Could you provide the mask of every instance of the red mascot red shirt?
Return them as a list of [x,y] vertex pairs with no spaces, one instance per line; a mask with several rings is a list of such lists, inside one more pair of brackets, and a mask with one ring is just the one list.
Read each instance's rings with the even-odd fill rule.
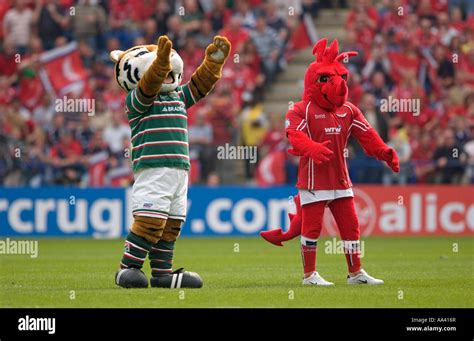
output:
[[295,107],[286,114],[286,132],[293,130],[305,133],[311,140],[321,143],[327,141],[331,141],[330,148],[334,153],[334,157],[328,161],[320,165],[316,165],[314,161],[310,157],[302,156],[299,164],[298,181],[296,187],[300,189],[317,190],[346,189],[352,186],[348,173],[346,162],[347,153],[346,147],[350,134],[360,141],[365,139],[360,137],[370,129],[373,129],[366,120],[359,109],[349,102],[344,103],[341,107],[334,111],[328,111],[322,108],[312,101],[300,101],[293,106]]

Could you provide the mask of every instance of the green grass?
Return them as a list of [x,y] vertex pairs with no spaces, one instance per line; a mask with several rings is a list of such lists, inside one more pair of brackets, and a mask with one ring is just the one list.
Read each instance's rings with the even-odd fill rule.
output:
[[[474,307],[473,292],[474,237],[450,237],[398,238],[366,238],[365,245],[364,267],[371,274],[385,280],[385,285],[376,287],[362,286],[348,286],[345,281],[346,268],[344,255],[324,254],[324,238],[319,242],[318,270],[328,280],[335,282],[335,287],[301,287],[301,265],[298,240],[293,240],[280,249],[257,238],[191,238],[178,240],[174,264],[200,273],[204,280],[204,287],[200,289],[121,289],[114,284],[114,274],[121,256],[122,240],[39,239],[39,256],[35,259],[22,255],[0,255],[0,307],[258,307]],[[453,243],[458,243],[459,251],[453,253]],[[149,273],[148,263],[144,272]]]

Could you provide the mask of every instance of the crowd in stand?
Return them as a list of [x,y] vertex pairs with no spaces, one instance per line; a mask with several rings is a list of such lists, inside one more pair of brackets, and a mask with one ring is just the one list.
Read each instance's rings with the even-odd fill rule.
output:
[[[116,49],[125,50],[135,45],[154,43],[159,35],[168,34],[185,63],[184,83],[204,59],[204,50],[216,34],[227,36],[233,45],[231,59],[237,54],[239,60],[227,63],[222,79],[211,95],[189,111],[189,118],[192,165],[194,182],[219,182],[215,164],[215,145],[231,142],[239,131],[239,114],[244,107],[259,101],[277,73],[286,66],[285,48],[289,38],[289,33],[298,22],[305,7],[304,2],[298,0],[292,1],[296,13],[289,18],[277,1],[227,0],[206,1],[190,0],[177,1],[163,0],[111,0],[107,1],[89,0],[0,0],[1,41],[0,68],[0,177],[4,185],[42,185],[67,184],[90,186],[129,184],[132,179],[129,163],[130,135],[124,108],[125,93],[115,85],[113,65],[109,58],[109,52]],[[46,94],[39,106],[28,110],[21,99],[21,90],[19,84],[27,72],[34,72],[38,57],[42,52],[66,45],[70,41],[77,42],[82,61],[88,72],[88,86],[95,101],[96,113],[92,118],[85,113],[56,112],[53,98]]]
[[[347,41],[345,49],[358,51],[359,55],[350,65],[352,73],[350,88],[350,100],[362,109],[370,123],[379,131],[386,142],[397,150],[401,161],[401,172],[396,176],[380,163],[367,159],[356,143],[351,143],[352,151],[349,163],[352,179],[357,182],[372,183],[474,183],[474,3],[470,1],[443,1],[431,0],[411,1],[397,0],[383,1],[377,6],[371,6],[368,0],[358,0],[349,13],[346,23]],[[419,101],[420,107],[419,112],[409,108],[384,107],[384,102],[389,99],[406,99]]]
[[[90,186],[127,185],[133,181],[129,163],[130,134],[123,107],[125,94],[115,83],[113,66],[108,51],[155,42],[159,35],[167,33],[184,61],[184,82],[203,59],[205,48],[217,33],[226,36],[232,43],[231,58],[238,57],[224,67],[223,77],[211,95],[189,111],[189,138],[193,181],[213,185],[220,184],[225,176],[216,157],[216,147],[229,143],[240,144],[245,137],[246,124],[258,125],[260,139],[253,134],[247,138],[259,146],[259,160],[276,149],[286,148],[283,128],[283,113],[267,113],[257,120],[247,119],[261,110],[259,104],[279,71],[284,70],[291,55],[290,40],[304,13],[316,14],[316,2],[309,0],[283,0],[275,1],[253,0],[111,0],[107,1],[89,0],[0,0],[1,43],[0,64],[0,184],[41,186],[63,184]],[[354,140],[350,142],[349,165],[352,180],[362,183],[473,183],[474,174],[474,9],[470,0],[443,0],[385,0],[375,6],[368,0],[357,0],[347,16],[345,50],[358,50],[359,56],[350,61],[350,101],[359,106],[387,143],[399,152],[402,167],[399,175],[392,175],[380,162],[367,158]],[[96,103],[96,114],[92,117],[85,113],[56,113],[53,98],[46,94],[37,108],[27,110],[18,95],[20,81],[33,69],[40,53],[65,45],[72,40],[77,42],[82,61],[87,69],[89,85]],[[391,97],[398,99],[420,99],[420,112],[384,110],[383,101]],[[285,168],[284,182],[294,184],[296,160],[288,157],[280,166]],[[256,171],[247,168],[245,181],[252,181]],[[294,6],[295,14],[289,15],[288,6]]]
[[[354,139],[350,139],[348,153],[348,163],[351,179],[356,183],[369,183],[402,184],[413,183],[458,184],[474,183],[474,1],[410,0],[388,0],[379,2],[375,5],[369,0],[355,0],[345,21],[345,40],[343,50],[358,51],[358,56],[349,60],[349,100],[361,109],[370,123],[380,134],[386,143],[397,150],[401,163],[400,174],[395,174],[381,162],[365,155],[361,147]],[[265,135],[263,146],[267,149],[274,147],[283,151],[286,146],[277,143],[285,139],[278,124]],[[295,183],[297,159],[286,154],[285,169],[287,184]]]

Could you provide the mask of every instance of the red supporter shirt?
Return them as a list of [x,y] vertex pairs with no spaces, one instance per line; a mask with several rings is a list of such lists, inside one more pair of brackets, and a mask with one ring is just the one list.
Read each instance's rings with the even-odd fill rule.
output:
[[308,157],[300,157],[298,173],[298,181],[296,186],[298,189],[315,190],[341,190],[351,188],[352,184],[349,177],[344,153],[349,137],[351,134],[357,139],[368,130],[373,129],[367,121],[360,110],[348,101],[334,112],[329,112],[321,108],[313,102],[309,101],[300,101],[295,104],[293,109],[288,111],[285,123],[286,131],[295,130],[303,132],[314,141],[321,143],[328,140],[332,142],[329,147],[334,153],[333,158],[329,161],[320,165],[316,165],[313,160]]
[[226,37],[230,42],[232,51],[239,51],[241,46],[248,40],[249,36],[248,32],[245,29],[241,28],[237,31],[234,31],[228,28],[224,27],[219,33],[221,35]]
[[51,150],[51,156],[54,157],[67,158],[71,156],[78,156],[82,155],[83,150],[79,142],[75,140],[71,140],[70,144],[65,144],[60,142],[55,145]]

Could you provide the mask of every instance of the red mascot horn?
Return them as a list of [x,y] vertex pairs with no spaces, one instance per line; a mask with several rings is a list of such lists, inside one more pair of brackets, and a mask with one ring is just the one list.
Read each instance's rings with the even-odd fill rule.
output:
[[358,56],[358,52],[353,51],[345,52],[338,54],[339,51],[338,40],[335,38],[329,48],[327,48],[327,38],[323,38],[317,42],[313,48],[312,52],[316,57],[316,63],[326,63],[339,62],[344,59],[347,59],[354,56]]

